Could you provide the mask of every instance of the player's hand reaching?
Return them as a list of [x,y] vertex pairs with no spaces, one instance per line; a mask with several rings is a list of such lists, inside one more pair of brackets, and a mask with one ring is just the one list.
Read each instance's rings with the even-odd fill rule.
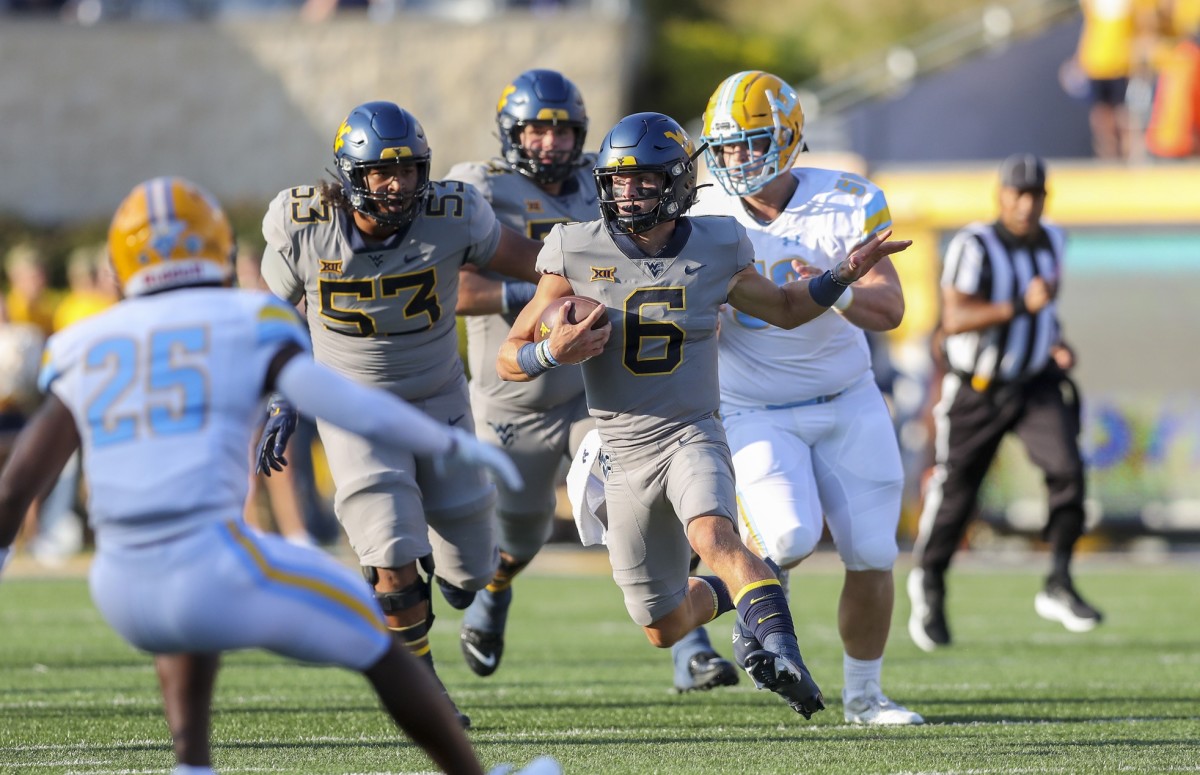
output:
[[855,246],[848,257],[837,264],[832,271],[835,280],[844,285],[851,284],[866,275],[879,261],[888,256],[904,251],[912,244],[911,240],[887,241],[893,231],[890,229],[879,232]]
[[491,471],[501,478],[507,487],[512,490],[523,490],[524,482],[516,466],[505,452],[480,440],[470,432],[460,428],[448,428],[452,438],[452,447],[438,462],[439,468],[444,468],[455,463],[481,466]]
[[288,464],[284,455],[288,441],[296,428],[298,416],[296,411],[285,399],[277,395],[268,403],[268,416],[256,454],[256,474],[263,474],[269,477],[272,470],[281,471]]

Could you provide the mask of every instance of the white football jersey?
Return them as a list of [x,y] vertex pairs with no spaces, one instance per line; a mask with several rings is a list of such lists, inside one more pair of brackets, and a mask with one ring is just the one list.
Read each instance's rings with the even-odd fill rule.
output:
[[[832,309],[796,329],[784,330],[727,306],[722,312],[719,342],[719,374],[722,404],[725,410],[780,405],[836,393],[850,387],[872,367],[865,333]],[[798,179],[797,188],[784,212],[770,224],[763,224],[746,211],[739,197],[727,194],[719,185],[704,188],[690,214],[718,214],[734,216],[745,229],[753,245],[757,270],[780,285],[795,278],[792,261],[797,259],[820,270],[831,269],[850,254],[854,246],[876,232],[891,226],[891,216],[883,192],[869,181],[851,173],[811,168],[793,168],[790,173]]]
[[194,288],[129,299],[52,337],[48,343],[40,381],[43,390],[51,390],[72,413],[80,435],[85,474],[89,487],[89,517],[100,545],[144,544],[172,537],[210,522],[240,518],[248,489],[251,435],[259,421],[266,373],[271,360],[285,344],[294,343],[309,350],[307,331],[293,309],[270,294],[221,288]]

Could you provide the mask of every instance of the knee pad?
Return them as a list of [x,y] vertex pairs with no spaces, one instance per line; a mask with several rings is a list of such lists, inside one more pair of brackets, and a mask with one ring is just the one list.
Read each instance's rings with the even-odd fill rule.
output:
[[842,560],[846,569],[852,571],[886,571],[892,569],[898,555],[898,545],[894,534],[888,535],[881,534],[864,541],[856,542],[851,551],[842,555]]
[[434,576],[436,582],[448,604],[453,608],[457,610],[463,610],[470,606],[474,600],[477,592],[473,590],[467,590],[457,587],[440,577]]
[[769,554],[782,567],[792,567],[813,553],[820,539],[820,533],[803,527],[794,527],[778,536],[774,547],[769,548]]
[[[381,592],[376,589],[375,596],[381,608],[385,614],[394,614],[414,607],[423,602],[429,602],[427,618],[427,624],[431,625],[433,621],[433,614],[430,584],[419,576],[411,585],[399,590]],[[374,589],[377,585],[379,580],[378,570],[370,566],[362,566],[362,572],[364,576]]]

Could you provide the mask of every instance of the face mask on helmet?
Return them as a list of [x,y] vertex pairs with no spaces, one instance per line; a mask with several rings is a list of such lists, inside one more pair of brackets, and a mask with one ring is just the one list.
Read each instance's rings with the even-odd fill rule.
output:
[[[498,101],[496,118],[501,142],[501,152],[506,162],[515,170],[541,184],[556,183],[567,179],[578,166],[586,136],[588,120],[581,94],[572,82],[556,71],[536,69],[524,72],[505,88]],[[573,130],[574,138],[570,148],[548,152],[541,149],[528,147],[523,135],[526,126],[541,127],[567,127]]]
[[612,233],[639,233],[684,215],[695,200],[697,173],[695,159],[698,154],[683,129],[672,119],[659,113],[640,113],[624,118],[611,130],[602,143],[594,173],[602,216]]
[[231,226],[216,200],[200,187],[182,178],[160,177],[139,184],[123,201],[114,215],[109,230],[108,243],[111,260],[125,296],[131,297],[184,286],[227,283],[232,275],[235,242]]
[[748,71],[733,75],[723,81],[710,98],[704,117],[703,142],[707,143],[706,160],[710,171],[728,194],[747,196],[760,190],[776,177],[788,171],[802,148],[804,117],[797,93],[779,77],[759,71]]
[[402,228],[412,222],[419,212],[429,188],[431,153],[422,127],[412,114],[390,102],[370,102],[356,107],[338,129],[334,141],[336,171],[348,201],[355,210],[383,224]]

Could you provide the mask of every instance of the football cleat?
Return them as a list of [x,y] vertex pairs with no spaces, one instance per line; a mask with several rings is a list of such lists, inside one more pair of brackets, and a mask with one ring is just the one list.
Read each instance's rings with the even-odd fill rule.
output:
[[735,616],[732,635],[733,652],[735,660],[739,666],[745,667],[747,657],[751,654],[762,649],[762,645],[758,640],[743,624],[739,616]]
[[523,768],[519,770],[514,770],[513,765],[507,764],[498,765],[487,773],[487,775],[562,775],[562,769],[557,760],[550,756],[543,755],[536,758]]
[[907,582],[907,591],[910,598],[911,608],[908,629],[911,638],[918,647],[925,651],[931,652],[952,642],[945,616],[943,591],[931,591],[924,585],[924,571],[915,567],[910,573]]
[[845,689],[843,693],[844,719],[850,723],[868,725],[920,725],[925,722],[921,715],[894,702],[885,696],[877,683],[869,682],[863,694],[853,697],[848,697]]
[[460,646],[465,660],[469,668],[477,675],[483,677],[490,676],[498,669],[504,648],[504,633],[493,633],[464,626],[460,630]]
[[821,692],[802,662],[797,662],[766,650],[759,650],[748,654],[743,667],[758,689],[767,689],[781,696],[793,710],[809,719],[815,713],[825,709]]
[[732,686],[738,683],[738,674],[733,664],[714,652],[708,651],[691,656],[686,666],[687,677],[676,675],[674,687],[677,692],[705,691],[721,686]]
[[1035,598],[1035,609],[1038,615],[1047,620],[1059,622],[1071,632],[1086,632],[1092,630],[1103,621],[1103,615],[1081,598],[1074,588],[1071,581],[1062,582],[1048,581],[1043,590],[1039,592]]

